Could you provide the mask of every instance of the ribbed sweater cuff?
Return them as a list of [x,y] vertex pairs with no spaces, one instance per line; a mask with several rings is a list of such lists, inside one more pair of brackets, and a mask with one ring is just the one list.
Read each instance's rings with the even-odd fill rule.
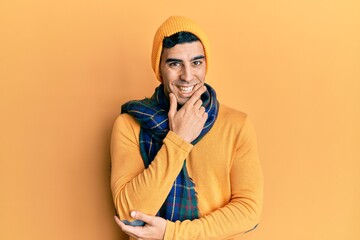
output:
[[171,131],[169,131],[163,142],[170,141],[180,148],[184,150],[185,151],[189,152],[193,147],[193,145],[192,144],[187,142],[182,138],[173,132]]
[[167,240],[171,240],[173,239],[173,235],[175,227],[175,223],[167,220],[167,223],[165,231],[164,238],[162,239]]

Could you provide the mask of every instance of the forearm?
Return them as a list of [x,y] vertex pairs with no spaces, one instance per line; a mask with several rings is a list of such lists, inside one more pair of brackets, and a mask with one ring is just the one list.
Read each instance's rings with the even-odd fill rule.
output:
[[[258,165],[253,167],[257,168],[257,171],[251,171],[251,176],[247,177],[242,177],[243,181],[241,184],[234,184],[234,190],[231,201],[224,206],[198,219],[191,221],[178,221],[174,223],[168,221],[166,230],[165,239],[205,239],[232,239],[232,237],[237,237],[246,232],[252,229],[259,223],[262,210],[263,198],[263,177]],[[239,176],[244,176],[246,171],[242,172],[239,172]]]
[[[130,222],[133,220],[130,216],[130,211],[134,210],[138,210],[150,215],[155,215],[162,205],[183,165],[185,159],[193,146],[185,142],[171,131],[164,140],[163,145],[155,158],[148,168],[144,169],[143,162],[141,168],[137,167],[134,169],[132,164],[129,164],[130,161],[134,161],[128,153],[118,154],[116,150],[112,151],[112,157],[113,161],[117,161],[116,166],[112,170],[112,189],[114,201],[117,211],[121,220],[126,220]],[[143,161],[137,156],[137,161]],[[123,146],[117,146],[120,148]]]
[[229,239],[233,237],[239,236],[255,227],[259,222],[259,218],[261,210],[252,206],[250,206],[245,202],[232,202],[204,217],[191,221],[187,220],[182,222],[179,221],[173,222],[168,221],[164,240],[176,239],[201,239],[205,240],[212,239]]

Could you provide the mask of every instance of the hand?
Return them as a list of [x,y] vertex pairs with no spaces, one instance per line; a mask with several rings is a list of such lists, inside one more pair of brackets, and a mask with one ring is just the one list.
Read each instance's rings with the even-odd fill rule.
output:
[[177,101],[176,96],[171,92],[169,96],[170,100],[170,108],[168,113],[169,121],[169,126],[170,130],[177,134],[189,143],[196,139],[200,134],[209,115],[205,111],[205,109],[202,105],[201,95],[206,91],[206,87],[202,86],[194,92],[194,93],[187,102],[183,105],[179,111],[177,111]]
[[146,223],[144,226],[132,226],[124,224],[117,216],[115,216],[115,220],[122,230],[124,232],[130,236],[136,239],[141,240],[162,240],[164,236],[166,227],[166,220],[160,217],[151,216],[137,211],[133,211],[132,210],[131,215],[134,219],[141,220]]

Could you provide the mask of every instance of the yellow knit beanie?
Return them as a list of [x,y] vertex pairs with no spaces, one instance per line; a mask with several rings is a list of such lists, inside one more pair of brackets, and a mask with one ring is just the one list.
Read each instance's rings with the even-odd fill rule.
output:
[[189,32],[193,34],[199,38],[203,46],[205,54],[206,62],[206,70],[208,69],[209,61],[209,42],[207,37],[205,33],[201,27],[197,25],[194,21],[188,18],[181,16],[171,16],[159,27],[154,37],[153,42],[152,54],[151,58],[153,70],[158,80],[162,81],[159,68],[160,64],[161,55],[163,47],[163,39],[172,35],[179,32],[184,31]]

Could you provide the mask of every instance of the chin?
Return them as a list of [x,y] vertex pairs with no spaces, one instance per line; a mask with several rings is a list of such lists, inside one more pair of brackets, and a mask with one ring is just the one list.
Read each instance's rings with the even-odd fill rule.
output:
[[186,99],[182,98],[180,100],[179,98],[177,102],[178,104],[179,105],[183,105],[191,98],[184,98]]

